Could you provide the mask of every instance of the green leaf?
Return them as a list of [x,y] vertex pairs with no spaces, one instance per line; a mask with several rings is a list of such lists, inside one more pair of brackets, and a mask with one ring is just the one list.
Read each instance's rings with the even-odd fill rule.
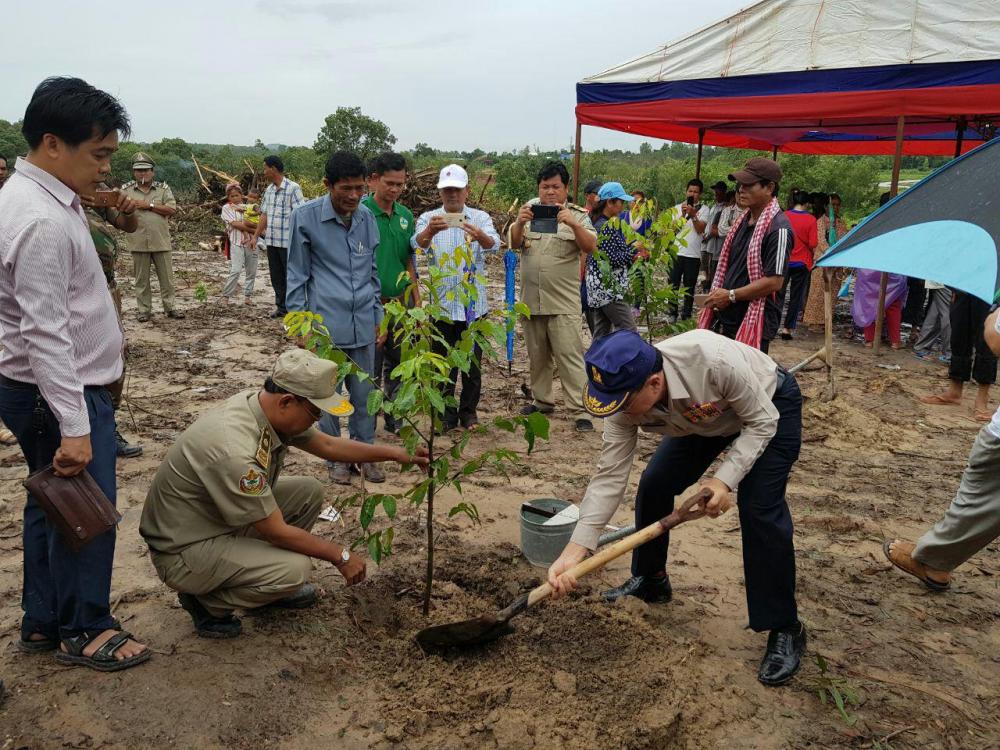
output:
[[367,411],[369,415],[377,415],[382,409],[384,395],[382,391],[377,389],[374,389],[369,392],[367,402]]
[[387,517],[391,519],[395,518],[397,511],[397,505],[396,498],[390,495],[386,495],[382,497],[382,506]]
[[439,414],[444,414],[446,410],[445,400],[439,391],[432,387],[425,389],[424,393],[435,411]]
[[363,500],[359,519],[359,523],[363,529],[367,529],[373,518],[378,501],[378,496],[370,495]]
[[370,557],[376,564],[380,564],[382,557],[382,549],[380,536],[376,534],[368,538],[368,552]]
[[451,508],[448,513],[448,517],[451,518],[461,513],[466,515],[475,523],[479,524],[481,521],[477,507],[474,504],[466,502],[462,502]]
[[511,420],[499,417],[496,417],[493,422],[494,426],[502,430],[509,432],[514,432],[515,428],[514,424]]
[[533,434],[542,439],[549,439],[549,428],[550,424],[548,419],[542,412],[536,411],[527,416],[528,426]]

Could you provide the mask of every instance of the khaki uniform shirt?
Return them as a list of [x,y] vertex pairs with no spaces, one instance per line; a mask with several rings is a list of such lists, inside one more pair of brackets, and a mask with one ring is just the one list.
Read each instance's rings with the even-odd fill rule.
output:
[[[138,219],[138,227],[136,232],[128,235],[126,242],[129,252],[163,252],[171,250],[168,219],[152,211],[139,209],[136,214]],[[121,187],[121,192],[133,200],[152,202],[157,206],[163,205],[173,208],[178,206],[169,186],[163,182],[154,181],[148,193],[140,190],[135,181],[130,181]]]
[[[523,248],[521,255],[522,301],[527,305],[533,315],[579,314],[581,309],[580,282],[580,249],[577,244],[572,230],[561,222],[556,233],[533,232],[529,221],[524,230]],[[597,236],[588,215],[582,207],[570,203],[566,206],[574,212],[583,227]],[[528,204],[539,204],[539,198],[533,198]]]
[[[150,486],[141,518],[140,531],[151,549],[157,552],[175,554],[190,544],[223,535],[239,532],[252,524],[267,518],[278,507],[271,490],[280,473],[287,448],[267,420],[259,404],[258,389],[237,394],[203,415],[179,437],[167,453]],[[289,440],[290,445],[302,447],[318,432],[314,427]]]
[[598,537],[623,499],[638,441],[638,431],[671,436],[737,436],[714,477],[735,489],[765,449],[777,430],[779,414],[772,401],[777,385],[777,365],[772,359],[758,350],[707,330],[694,330],[673,337],[654,345],[664,356],[663,370],[666,378],[667,400],[638,418],[619,412],[604,420],[603,446],[596,471],[589,484],[581,505],[580,519],[571,540],[592,550],[596,549]]
[[117,257],[118,247],[114,232],[115,232],[114,224],[119,214],[116,209],[108,207],[85,208],[85,215],[87,219],[90,231],[102,268],[110,289],[114,290],[116,286],[115,271],[115,262]]

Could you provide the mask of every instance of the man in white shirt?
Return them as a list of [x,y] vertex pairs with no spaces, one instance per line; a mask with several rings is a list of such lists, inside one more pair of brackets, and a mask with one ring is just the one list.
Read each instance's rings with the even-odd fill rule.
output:
[[[468,194],[468,174],[460,165],[450,164],[441,170],[437,186],[442,200],[442,207],[424,213],[418,218],[411,245],[428,252],[429,262],[441,267],[447,275],[442,277],[441,295],[443,304],[448,307],[452,322],[437,324],[444,338],[451,344],[458,342],[469,323],[487,314],[489,308],[487,294],[483,281],[486,269],[484,252],[496,252],[500,246],[500,239],[489,213],[466,206]],[[478,344],[474,349],[472,365],[468,373],[461,373],[462,389],[458,407],[448,407],[444,416],[442,429],[446,431],[458,427],[472,428],[478,424],[478,406],[482,389],[480,363],[482,353]],[[476,299],[466,303],[457,297],[450,300],[446,298],[447,293],[460,284],[464,277],[472,282],[477,289]],[[453,396],[460,371],[456,368],[450,373],[451,384],[444,394],[446,399]],[[471,258],[457,260],[454,252],[468,243]],[[462,217],[460,226],[449,225],[448,215]]]
[[693,307],[693,296],[701,264],[701,255],[703,247],[703,236],[708,224],[710,209],[700,202],[704,186],[700,179],[695,178],[688,182],[685,201],[675,206],[673,211],[687,220],[680,236],[687,244],[680,248],[671,270],[670,283],[675,290],[682,287],[686,290],[679,320],[691,318]]

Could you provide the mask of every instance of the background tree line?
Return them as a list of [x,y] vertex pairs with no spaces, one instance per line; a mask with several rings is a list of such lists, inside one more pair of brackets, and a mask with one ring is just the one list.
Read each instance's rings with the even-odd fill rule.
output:
[[[339,149],[352,150],[367,160],[395,145],[396,139],[387,124],[363,114],[359,108],[340,107],[325,119],[312,147],[256,142],[252,145],[190,143],[176,137],[150,143],[124,142],[112,160],[113,177],[121,182],[130,179],[130,160],[139,149],[155,159],[158,179],[168,182],[181,199],[192,199],[197,193],[198,179],[192,155],[201,163],[231,175],[239,175],[251,168],[260,174],[264,156],[277,152],[285,163],[287,175],[301,183],[307,195],[318,195],[322,190],[323,165],[328,154]],[[475,198],[485,185],[482,201],[494,210],[505,210],[515,201],[524,201],[536,194],[535,175],[545,161],[561,158],[572,170],[572,148],[547,152],[530,147],[504,152],[482,150],[464,151],[437,149],[423,142],[404,152],[413,170],[435,169],[454,161],[469,170]],[[665,143],[658,148],[643,142],[638,152],[619,150],[584,151],[581,161],[581,183],[592,179],[620,181],[628,190],[641,190],[664,206],[681,201],[687,181],[694,176],[696,147],[681,143]],[[891,167],[891,156],[824,156],[778,155],[784,172],[782,196],[795,186],[812,191],[837,192],[842,196],[848,221],[856,221],[877,208],[880,181],[886,181]],[[701,178],[707,186],[726,176],[757,152],[705,147]],[[11,159],[28,151],[18,123],[0,120],[0,154]],[[903,158],[903,178],[918,178],[949,160],[944,157],[908,156]]]

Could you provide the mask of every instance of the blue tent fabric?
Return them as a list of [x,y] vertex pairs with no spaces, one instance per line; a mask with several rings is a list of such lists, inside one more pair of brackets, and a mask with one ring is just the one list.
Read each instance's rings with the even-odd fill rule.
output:
[[995,178],[1000,171],[1000,139],[994,139],[945,165],[877,210],[830,248],[816,265],[830,267],[858,267],[934,280],[992,303],[1000,296],[1000,264],[997,257],[1000,244],[1000,193]]

